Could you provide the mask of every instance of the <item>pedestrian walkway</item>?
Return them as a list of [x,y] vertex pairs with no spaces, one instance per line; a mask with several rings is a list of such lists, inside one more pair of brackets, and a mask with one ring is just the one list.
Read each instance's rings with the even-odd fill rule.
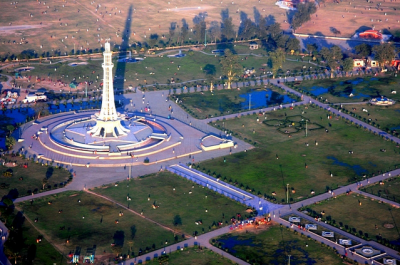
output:
[[281,205],[274,204],[263,199],[239,188],[235,186],[229,184],[219,179],[210,176],[204,173],[188,167],[184,165],[173,165],[166,168],[168,170],[176,174],[194,182],[200,185],[204,186],[221,194],[225,196],[255,209],[258,213],[258,215],[264,215],[269,213],[282,207]]

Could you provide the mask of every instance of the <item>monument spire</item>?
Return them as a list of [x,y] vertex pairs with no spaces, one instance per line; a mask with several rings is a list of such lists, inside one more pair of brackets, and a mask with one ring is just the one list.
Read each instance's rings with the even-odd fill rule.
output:
[[112,57],[112,53],[110,49],[110,44],[108,41],[105,45],[105,50],[103,54],[104,60],[102,65],[103,71],[103,89],[102,104],[100,114],[98,117],[99,120],[107,121],[111,120],[117,120],[118,116],[116,111],[114,99],[113,78],[112,67],[113,69]]
[[92,129],[87,132],[93,136],[108,137],[117,137],[122,135],[126,135],[130,130],[124,127],[121,123],[121,120],[125,117],[116,111],[115,103],[114,99],[113,78],[112,67],[113,69],[112,57],[112,53],[110,47],[110,43],[106,42],[105,45],[105,50],[103,54],[104,58],[104,61],[102,65],[103,69],[103,86],[102,103],[100,113],[95,115],[94,119],[96,120],[96,125]]

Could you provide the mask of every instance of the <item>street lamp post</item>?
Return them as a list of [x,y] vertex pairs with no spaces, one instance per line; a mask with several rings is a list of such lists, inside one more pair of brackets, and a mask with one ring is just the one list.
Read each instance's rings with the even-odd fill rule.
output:
[[289,259],[288,261],[288,265],[290,265],[290,261],[291,255],[288,255]]
[[[288,200],[289,188],[289,184],[287,184],[287,202],[288,204]],[[290,257],[290,256],[289,255],[289,257]]]

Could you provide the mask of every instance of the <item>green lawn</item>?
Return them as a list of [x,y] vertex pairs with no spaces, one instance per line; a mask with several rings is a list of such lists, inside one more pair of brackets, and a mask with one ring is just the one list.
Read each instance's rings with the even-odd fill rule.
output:
[[[240,90],[235,89],[229,90],[218,90],[192,93],[188,94],[173,95],[174,99],[178,98],[181,101],[180,106],[184,108],[187,112],[196,118],[202,119],[240,112],[248,111],[249,93],[253,94],[252,95],[251,109],[256,109],[278,105],[282,103],[286,103],[297,100],[290,96],[290,97],[282,90],[268,85],[268,89],[260,88],[243,88]],[[244,106],[244,102],[248,102]]]
[[[395,77],[389,74],[383,75],[383,74],[376,77],[365,76],[363,77],[350,77],[330,79],[321,79],[303,81],[297,88],[312,94],[310,95],[321,97],[332,103],[360,102],[369,100],[372,97],[376,97],[384,95],[397,101],[400,100],[400,94],[391,94],[391,91],[395,91],[398,89],[400,82],[400,77]],[[350,93],[353,93],[354,97],[349,97]]]
[[[335,116],[328,120],[328,112],[319,108],[302,106],[291,110],[287,109],[270,112],[266,116],[251,115],[212,124],[218,128],[232,131],[232,135],[246,140],[255,145],[254,149],[225,157],[226,163],[223,157],[202,162],[195,166],[204,172],[218,176],[241,187],[269,197],[276,198],[277,202],[286,201],[286,185],[289,184],[290,194],[290,200],[297,201],[312,196],[311,190],[318,194],[362,178],[363,174],[372,174],[382,170],[393,169],[398,162],[399,151],[394,144],[341,120],[337,120]],[[307,125],[308,137],[305,136],[305,124],[301,120],[308,120]],[[388,152],[381,152],[380,149],[386,149]],[[272,196],[273,191],[277,195]],[[353,154],[348,153],[353,150]]]
[[[168,58],[167,55],[152,57],[148,57],[143,61],[136,63],[119,63],[114,59],[114,75],[115,87],[119,88],[123,85],[125,89],[130,85],[135,86],[149,84],[168,84],[172,77],[176,83],[184,82],[197,79],[204,79],[205,77],[202,69],[208,64],[214,65],[216,69],[216,75],[217,79],[222,75],[221,68],[219,61],[220,56],[206,55],[196,51],[184,52],[188,55],[182,58]],[[22,76],[32,76],[33,79],[37,76],[43,79],[61,80],[68,84],[75,78],[77,83],[87,81],[98,81],[89,87],[89,91],[94,91],[98,88],[102,78],[102,70],[101,65],[102,61],[97,59],[87,60],[88,65],[83,65],[72,67],[68,65],[71,61],[50,64],[46,63],[32,65],[36,68],[28,72],[22,74]],[[254,68],[256,71],[255,75],[259,76],[264,73],[259,69],[271,70],[267,64],[268,57],[244,56],[239,56],[240,63],[244,68],[249,69]],[[300,61],[286,61],[281,70],[285,72],[288,70],[295,72],[303,70],[303,66],[307,68],[316,66]],[[17,80],[17,84],[25,87],[33,84],[22,80]],[[57,91],[63,89],[69,92],[70,87],[59,87],[58,85],[53,88]],[[191,82],[185,85],[203,84],[202,80],[197,82]],[[35,88],[40,88],[42,83],[37,83]],[[160,86],[161,89],[167,89],[167,86]],[[14,69],[24,66],[23,63]],[[170,84],[176,87],[181,87],[181,85],[176,85]],[[296,57],[289,56],[291,59]],[[99,79],[96,78],[99,74]],[[98,87],[95,90],[94,86]]]
[[384,182],[384,185],[380,185],[379,183],[375,184],[362,188],[362,190],[368,193],[387,199],[392,201],[399,202],[400,200],[400,177],[398,176],[397,176]]
[[[343,105],[343,108],[357,115],[359,119],[372,125],[376,126],[385,131],[390,132],[395,131],[400,132],[400,119],[398,119],[400,112],[400,104],[396,104],[391,106],[376,106],[368,104],[359,105],[355,104]],[[369,112],[364,112],[363,109],[365,109]]]
[[193,247],[194,248],[189,248],[182,251],[176,251],[169,254],[167,258],[163,257],[159,259],[155,259],[146,262],[146,265],[172,264],[186,265],[190,265],[194,264],[199,265],[224,265],[233,264],[233,262],[226,258],[209,250],[205,249],[200,249]]
[[[20,218],[23,215],[19,212],[13,212],[5,211],[3,207],[1,208],[2,218],[2,222],[6,223],[10,231],[9,237],[5,244],[5,248],[4,252],[9,259],[11,263],[14,263],[15,259],[14,253],[18,253],[17,264],[31,264],[35,265],[50,264],[54,263],[63,265],[67,264],[67,258],[62,255],[56,248],[45,239],[43,238],[39,245],[36,240],[40,234],[28,221]],[[18,230],[23,234],[19,234]],[[32,260],[32,264],[28,262]]]
[[[330,200],[324,201],[318,204],[307,207],[309,212],[315,210],[314,214],[320,214],[323,210],[325,214],[322,219],[330,219],[335,221],[335,225],[360,236],[368,234],[369,239],[376,240],[376,236],[380,235],[389,240],[398,240],[400,236],[395,226],[400,217],[400,210],[391,206],[358,194],[352,194],[348,195],[342,195]],[[393,228],[385,228],[385,224],[391,224]]]
[[[118,186],[110,185],[95,189],[94,192],[107,196],[121,203],[138,212],[142,212],[147,217],[173,229],[181,233],[192,234],[196,231],[201,234],[215,228],[218,222],[229,222],[230,218],[235,216],[239,212],[242,216],[246,216],[246,207],[215,192],[193,183],[172,173],[167,171],[153,174],[144,177],[118,183]],[[181,220],[181,224],[174,225],[174,219],[178,214]],[[195,225],[197,221],[202,221],[202,224]],[[156,209],[153,209],[153,205],[160,206]],[[127,201],[128,196],[131,200]]]
[[[90,247],[96,246],[96,254],[99,259],[103,255],[109,255],[111,252],[138,255],[141,248],[143,252],[160,248],[181,239],[180,233],[175,240],[173,233],[134,214],[110,202],[93,195],[83,192],[67,192],[56,195],[41,198],[34,201],[32,205],[29,201],[17,204],[23,211],[25,215],[33,221],[38,217],[38,222],[34,224],[49,237],[53,243],[58,245],[62,249],[64,254],[74,250],[77,246],[81,247],[83,252]],[[118,247],[111,247],[111,243],[116,243]],[[119,216],[119,212],[123,212],[123,216]]]
[[273,225],[266,230],[255,234],[250,232],[235,232],[224,235],[216,239],[216,244],[221,246],[222,249],[227,250],[241,259],[253,264],[269,264],[273,265],[288,264],[288,255],[291,255],[291,264],[330,264],[334,265],[343,264],[340,256],[336,254],[333,249],[329,249],[314,241],[293,232],[284,227],[277,225]]
[[[61,186],[60,183],[65,182],[70,178],[71,174],[63,168],[58,168],[47,166],[42,166],[41,164],[33,163],[29,160],[25,160],[20,157],[12,157],[9,155],[3,157],[8,161],[16,162],[16,167],[8,167],[0,165],[1,178],[0,183],[0,196],[8,195],[11,189],[12,191],[12,197],[20,197],[29,195],[33,192],[36,193],[43,188],[43,179],[47,177],[47,183],[45,186],[46,189],[50,188],[56,188]],[[12,172],[12,177],[4,177],[7,171]],[[24,164],[28,164],[27,168],[22,167]]]

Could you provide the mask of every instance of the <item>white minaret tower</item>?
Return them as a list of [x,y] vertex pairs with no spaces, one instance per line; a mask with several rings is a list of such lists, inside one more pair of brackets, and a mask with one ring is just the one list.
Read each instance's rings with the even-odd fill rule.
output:
[[105,45],[104,57],[104,61],[102,65],[103,69],[103,85],[102,104],[100,112],[93,117],[97,122],[95,126],[87,132],[93,136],[108,137],[116,137],[120,136],[125,135],[129,132],[129,129],[123,127],[121,123],[121,119],[125,116],[117,113],[114,100],[113,78],[112,67],[113,69],[112,57],[112,53],[110,49],[110,43],[106,42]]
[[105,121],[110,121],[117,120],[118,116],[116,111],[114,99],[113,80],[113,75],[112,70],[113,66],[112,59],[112,53],[110,49],[110,43],[106,42],[105,45],[105,50],[103,54],[104,58],[104,63],[102,64],[103,70],[103,87],[102,104],[100,114],[97,119]]

